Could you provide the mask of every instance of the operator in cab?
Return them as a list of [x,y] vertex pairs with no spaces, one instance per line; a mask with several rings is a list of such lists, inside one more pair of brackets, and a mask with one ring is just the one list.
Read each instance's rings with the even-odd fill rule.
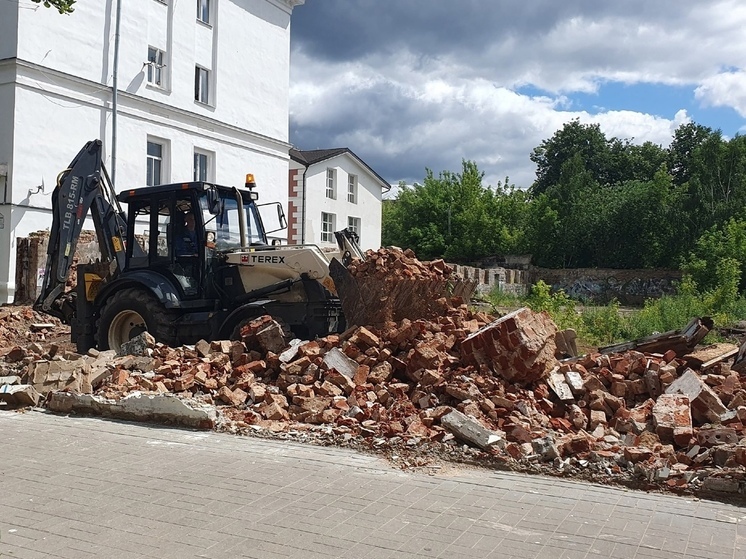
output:
[[197,233],[195,227],[195,215],[191,212],[184,213],[184,225],[183,230],[176,238],[176,257],[193,256],[198,256],[198,242]]

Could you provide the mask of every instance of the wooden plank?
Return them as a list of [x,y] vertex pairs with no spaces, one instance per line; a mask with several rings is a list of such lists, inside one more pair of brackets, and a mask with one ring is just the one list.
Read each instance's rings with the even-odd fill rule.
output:
[[716,343],[702,348],[683,356],[689,366],[693,368],[698,368],[702,370],[706,369],[718,363],[729,359],[738,353],[739,349],[735,344],[727,343]]

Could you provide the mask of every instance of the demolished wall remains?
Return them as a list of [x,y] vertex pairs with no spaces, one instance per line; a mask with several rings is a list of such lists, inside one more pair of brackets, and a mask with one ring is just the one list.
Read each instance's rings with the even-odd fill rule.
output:
[[541,280],[551,286],[553,291],[562,290],[572,298],[598,304],[606,304],[615,299],[623,305],[641,306],[647,298],[657,298],[675,293],[675,284],[682,279],[682,272],[675,270],[661,270],[639,269],[629,270],[607,269],[551,269],[531,267],[527,280],[529,284],[534,284]]

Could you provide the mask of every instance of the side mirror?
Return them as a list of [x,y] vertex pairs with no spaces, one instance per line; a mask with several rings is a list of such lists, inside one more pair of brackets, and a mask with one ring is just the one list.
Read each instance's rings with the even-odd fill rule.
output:
[[[283,230],[287,228],[287,221],[281,202],[268,202],[270,203],[256,205],[263,213],[262,217],[266,227],[272,227],[271,229],[265,230],[265,236],[275,232]],[[276,219],[269,213],[265,214],[263,208],[268,207],[269,206],[275,206],[276,210]],[[269,207],[266,211],[269,212]]]
[[219,215],[222,210],[222,200],[215,188],[210,188],[207,192],[208,211],[213,215]]
[[278,203],[277,206],[278,221],[280,224],[280,228],[282,229],[286,229],[287,227],[287,222],[285,214],[282,205]]

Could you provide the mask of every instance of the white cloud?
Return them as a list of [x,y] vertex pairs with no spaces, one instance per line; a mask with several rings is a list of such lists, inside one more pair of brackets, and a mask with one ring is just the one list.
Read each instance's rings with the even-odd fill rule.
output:
[[[384,176],[392,182],[421,180],[427,167],[436,172],[460,169],[462,159],[474,160],[486,174],[486,181],[493,185],[508,175],[515,184],[526,188],[533,180],[534,169],[528,158],[531,151],[543,139],[549,137],[566,122],[578,117],[583,122],[598,122],[607,135],[665,144],[669,142],[674,129],[686,116],[685,111],[673,120],[629,111],[609,111],[594,116],[586,112],[561,110],[563,100],[544,96],[529,96],[480,80],[449,83],[440,79],[426,82],[394,83],[382,78],[368,81],[368,87],[349,88],[345,79],[330,82],[326,89],[304,82],[295,82],[291,90],[294,124],[302,128],[318,126],[325,117],[336,124],[327,146],[299,146],[305,148],[348,146],[368,162],[384,160],[394,155],[404,156],[411,165],[397,171],[404,174]],[[380,97],[376,90],[382,87],[386,100],[380,108],[368,99]],[[355,118],[354,126],[344,127],[346,118]],[[306,92],[312,90],[313,103],[308,104]],[[392,105],[400,110],[388,110]]]
[[706,106],[711,106],[730,107],[736,110],[741,116],[746,117],[746,71],[742,70],[727,72],[720,73],[705,79],[700,86],[695,89],[695,96],[699,100]]

